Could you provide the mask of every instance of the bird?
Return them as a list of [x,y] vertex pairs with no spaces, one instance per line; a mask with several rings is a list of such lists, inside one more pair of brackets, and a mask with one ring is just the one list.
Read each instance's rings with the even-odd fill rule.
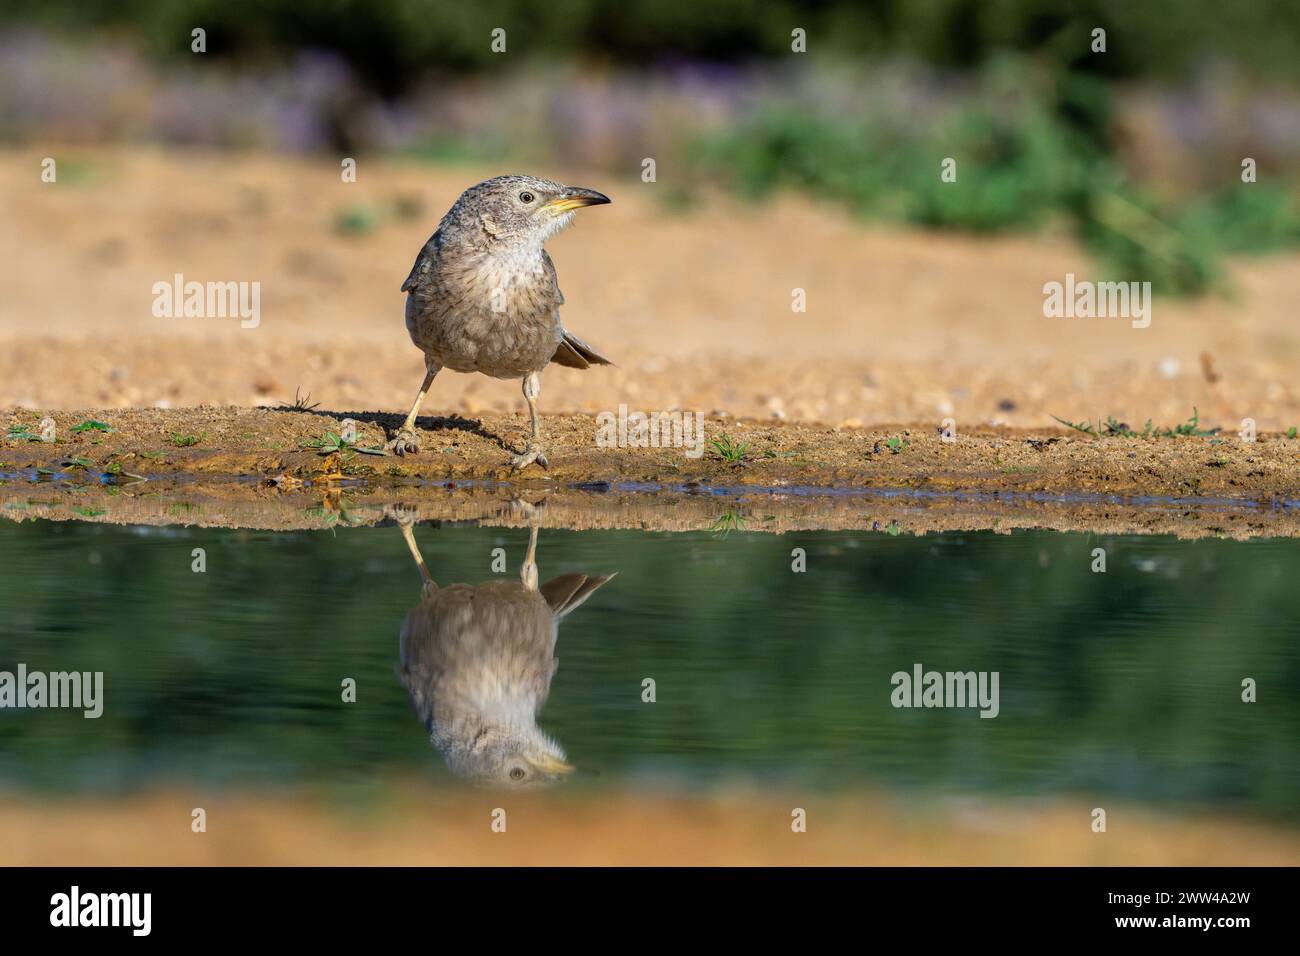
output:
[[450,584],[440,587],[430,575],[415,541],[412,520],[398,521],[423,580],[420,602],[406,614],[400,632],[400,681],[452,774],[480,786],[510,789],[536,788],[555,784],[575,771],[560,744],[537,725],[536,717],[545,704],[559,663],[555,656],[559,623],[616,574],[566,573],[539,585],[536,560],[537,524],[531,524],[527,555],[517,580],[492,580],[478,585]]
[[420,251],[401,290],[407,293],[406,326],[412,342],[425,353],[426,374],[407,418],[385,448],[399,455],[418,453],[417,414],[437,374],[443,369],[520,380],[531,418],[531,434],[524,450],[509,460],[516,472],[535,462],[549,469],[537,408],[541,371],[550,363],[581,369],[614,363],[562,327],[559,309],[566,302],[558,286],[556,269],[543,244],[573,221],[576,209],[612,202],[601,192],[526,175],[506,175],[490,178],[463,191]]

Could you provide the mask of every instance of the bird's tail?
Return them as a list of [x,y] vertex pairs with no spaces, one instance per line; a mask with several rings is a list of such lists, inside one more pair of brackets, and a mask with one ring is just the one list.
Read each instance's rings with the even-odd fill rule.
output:
[[612,361],[597,352],[577,337],[566,331],[562,341],[550,361],[563,366],[581,369],[588,369],[592,364],[605,365],[615,365]]
[[617,572],[606,575],[587,575],[580,573],[572,573],[564,574],[542,584],[540,590],[558,622],[582,604],[598,589],[617,574]]

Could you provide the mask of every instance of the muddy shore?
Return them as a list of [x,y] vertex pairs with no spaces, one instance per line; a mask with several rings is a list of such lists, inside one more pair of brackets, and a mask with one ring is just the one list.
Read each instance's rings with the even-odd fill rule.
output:
[[[0,502],[7,517],[61,517],[141,523],[185,523],[284,529],[382,522],[398,506],[419,520],[455,520],[571,527],[642,527],[668,530],[743,529],[752,530],[867,529],[910,532],[1027,528],[1239,537],[1300,535],[1300,496],[1295,467],[1300,440],[1262,432],[1252,444],[1225,434],[1142,438],[1094,437],[1064,429],[984,428],[945,439],[938,429],[909,426],[851,428],[727,419],[707,420],[704,453],[692,458],[684,449],[599,447],[593,415],[555,415],[544,419],[552,466],[512,473],[505,461],[526,434],[521,414],[420,419],[421,453],[404,457],[364,453],[382,447],[399,416],[366,412],[283,411],[231,406],[165,410],[93,409],[66,412],[24,409],[0,411],[0,425],[37,435],[46,416],[54,422],[54,443],[11,437],[0,440]],[[331,451],[314,445],[344,430],[344,419],[356,422],[353,446]],[[512,499],[545,503],[525,515]],[[730,456],[711,443],[726,438]],[[73,430],[89,421],[108,428]]]

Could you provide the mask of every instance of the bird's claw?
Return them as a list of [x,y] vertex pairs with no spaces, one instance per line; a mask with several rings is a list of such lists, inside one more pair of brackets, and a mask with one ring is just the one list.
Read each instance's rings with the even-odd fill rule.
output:
[[391,518],[398,526],[413,526],[419,518],[419,508],[398,503],[385,505],[382,512],[385,518]]
[[399,456],[418,453],[420,449],[418,438],[414,430],[404,427],[385,445],[385,449]]
[[520,471],[535,462],[539,464],[545,469],[549,469],[549,461],[543,449],[537,444],[530,442],[521,454],[512,456],[510,463],[513,471]]

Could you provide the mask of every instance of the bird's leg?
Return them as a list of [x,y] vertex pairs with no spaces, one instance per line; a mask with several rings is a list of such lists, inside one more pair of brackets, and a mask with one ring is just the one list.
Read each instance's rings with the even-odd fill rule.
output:
[[534,521],[530,526],[530,532],[528,548],[520,572],[521,581],[526,590],[533,591],[538,591],[538,568],[536,562],[536,553],[538,534],[538,524]]
[[413,522],[408,519],[400,521],[400,527],[406,543],[418,567],[422,578],[424,591],[429,591],[437,588],[436,584],[429,573],[414,537],[413,528]]
[[512,468],[517,471],[536,461],[544,468],[549,468],[549,462],[540,442],[540,421],[536,404],[540,391],[540,372],[530,372],[523,380],[523,393],[529,407],[531,422],[531,436],[522,454],[511,457]]
[[419,451],[418,437],[416,433],[416,422],[419,410],[440,368],[427,362],[425,377],[411,409],[398,433],[384,446],[398,455],[413,454]]

